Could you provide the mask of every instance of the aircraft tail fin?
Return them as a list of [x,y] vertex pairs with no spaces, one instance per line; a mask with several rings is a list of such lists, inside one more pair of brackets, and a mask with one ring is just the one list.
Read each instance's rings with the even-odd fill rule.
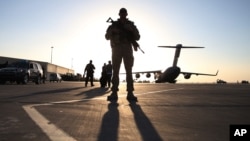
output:
[[157,47],[168,48],[205,48],[203,47],[188,46],[182,46],[182,44],[178,44],[175,46],[159,46]]
[[182,46],[182,44],[178,44],[175,46],[159,46],[157,47],[170,48],[176,48],[175,54],[173,62],[173,67],[176,67],[177,65],[178,59],[180,55],[181,48],[205,48],[203,47],[196,47],[186,46]]

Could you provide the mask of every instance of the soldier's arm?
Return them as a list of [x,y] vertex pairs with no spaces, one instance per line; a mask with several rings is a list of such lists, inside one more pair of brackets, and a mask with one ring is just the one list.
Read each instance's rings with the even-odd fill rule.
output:
[[134,40],[138,41],[140,38],[139,30],[137,28],[134,24],[134,22],[130,21],[129,20],[129,24],[125,25],[125,27],[128,31],[132,33],[133,35]]
[[133,25],[133,32],[134,38],[137,42],[140,38],[140,36],[139,31],[135,25]]
[[87,71],[88,65],[86,65],[84,71],[84,73]]
[[106,32],[105,36],[106,40],[110,40],[111,34],[111,26],[109,26]]

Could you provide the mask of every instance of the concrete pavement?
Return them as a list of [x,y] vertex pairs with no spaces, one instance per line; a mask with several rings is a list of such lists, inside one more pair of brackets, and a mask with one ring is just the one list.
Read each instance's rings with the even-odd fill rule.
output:
[[83,83],[65,82],[60,84],[55,83],[42,85],[0,85],[0,105],[1,109],[0,122],[0,141],[11,140],[54,140],[76,140],[80,141],[84,140],[93,141],[153,141],[184,141],[205,141],[229,141],[229,126],[232,124],[250,124],[250,85],[230,84],[225,85],[209,84],[135,84],[135,93],[138,98],[138,102],[130,102],[126,100],[126,84],[120,84],[119,98],[117,102],[110,102],[105,99],[110,94],[110,90],[99,88],[98,82],[95,87],[84,87]]

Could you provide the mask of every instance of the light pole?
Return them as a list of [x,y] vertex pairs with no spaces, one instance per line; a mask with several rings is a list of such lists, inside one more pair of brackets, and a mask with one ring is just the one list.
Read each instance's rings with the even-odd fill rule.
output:
[[71,60],[71,69],[73,69],[73,57]]
[[52,45],[51,50],[51,65],[52,63],[52,59],[53,49],[54,47]]

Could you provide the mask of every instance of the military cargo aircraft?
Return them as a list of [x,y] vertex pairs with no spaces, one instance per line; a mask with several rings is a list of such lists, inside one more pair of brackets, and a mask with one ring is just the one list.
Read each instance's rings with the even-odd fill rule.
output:
[[150,71],[132,72],[134,73],[136,78],[140,78],[140,74],[146,73],[146,77],[148,78],[152,76],[150,74],[152,73],[156,76],[154,76],[156,84],[157,83],[163,83],[167,82],[172,83],[176,83],[177,80],[175,79],[180,75],[178,74],[183,74],[185,79],[189,79],[191,76],[192,75],[202,75],[213,76],[217,76],[218,72],[218,71],[214,74],[197,73],[195,72],[187,72],[181,71],[180,67],[177,66],[178,59],[180,55],[181,49],[183,48],[187,49],[188,48],[205,48],[203,47],[198,47],[182,46],[182,44],[178,44],[175,46],[159,46],[157,47],[172,48],[176,48],[175,52],[174,61],[173,59],[173,64],[172,66],[168,68],[163,72],[160,70]]

